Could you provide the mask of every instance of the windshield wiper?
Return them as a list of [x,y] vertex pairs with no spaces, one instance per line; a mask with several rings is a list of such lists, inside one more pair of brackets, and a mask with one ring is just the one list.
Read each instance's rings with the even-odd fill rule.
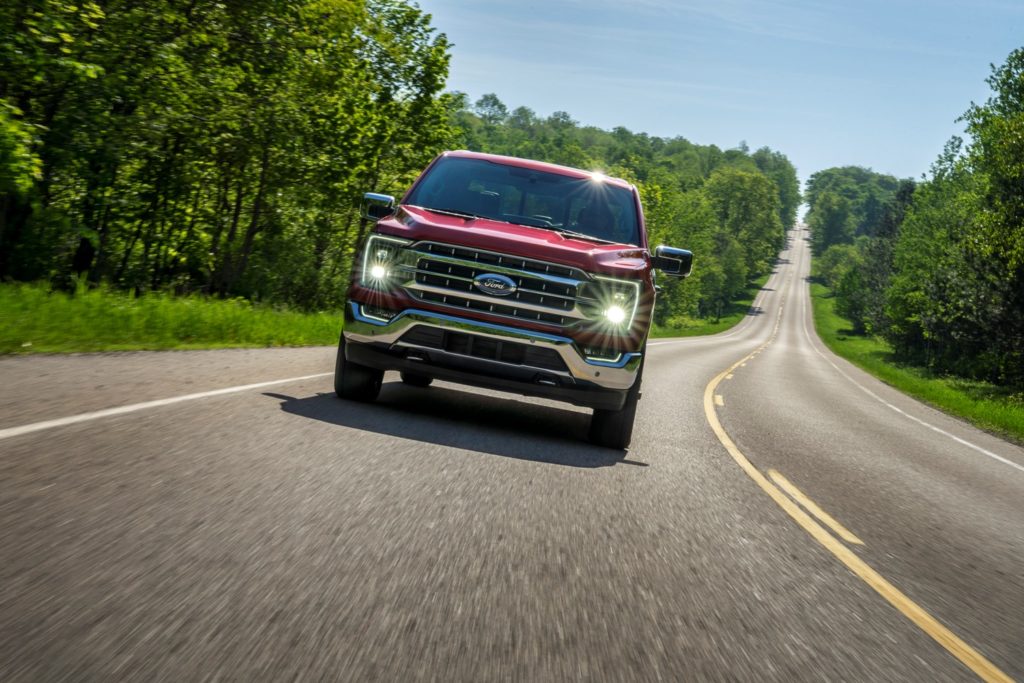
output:
[[619,242],[608,240],[572,230],[558,229],[553,229],[553,231],[563,236],[607,244],[619,244]]
[[431,212],[463,218],[468,220],[472,219],[481,218],[482,216],[468,212],[459,210],[428,207],[419,207]]

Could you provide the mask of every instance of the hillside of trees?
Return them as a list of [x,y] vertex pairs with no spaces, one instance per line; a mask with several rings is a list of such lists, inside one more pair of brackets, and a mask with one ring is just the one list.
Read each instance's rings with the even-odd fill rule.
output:
[[808,217],[819,273],[837,297],[837,310],[852,321],[856,331],[884,337],[902,360],[926,366],[938,372],[985,380],[1017,389],[1024,387],[1024,126],[1024,48],[1016,51],[986,79],[993,93],[984,104],[972,104],[963,116],[970,142],[952,138],[923,182],[901,181],[860,168],[829,169],[813,175],[807,187]]
[[580,125],[562,111],[543,118],[523,106],[510,111],[493,93],[472,102],[465,94],[444,92],[451,47],[416,4],[399,0],[265,0],[143,0],[133,3],[24,0],[0,8],[0,281],[46,281],[65,289],[81,279],[143,294],[155,290],[246,298],[311,310],[337,308],[342,302],[351,258],[365,230],[355,211],[363,191],[402,194],[417,174],[440,150],[462,148],[523,156],[592,169],[633,180],[642,190],[652,241],[690,248],[697,254],[694,275],[686,285],[666,283],[668,305],[660,306],[659,323],[715,316],[756,277],[767,272],[801,201],[795,170],[785,156],[769,149],[723,149],[617,129],[610,131]]

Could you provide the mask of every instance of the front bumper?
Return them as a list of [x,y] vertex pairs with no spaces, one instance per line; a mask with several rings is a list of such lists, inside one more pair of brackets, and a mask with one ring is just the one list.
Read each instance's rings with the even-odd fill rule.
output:
[[[624,353],[614,361],[585,358],[576,343],[570,338],[488,323],[417,309],[406,309],[387,321],[367,315],[359,303],[350,301],[345,310],[346,357],[353,362],[384,370],[398,370],[465,384],[560,400],[583,406],[616,410],[621,408],[627,391],[635,382],[642,358],[642,353]],[[417,329],[415,334],[407,334],[416,327],[447,331],[459,336],[483,339],[485,344],[502,342],[532,351],[536,349],[549,358],[556,356],[561,362],[531,364],[530,358],[537,354],[522,354],[513,362],[505,362],[495,357],[481,357],[461,348],[436,344],[425,345],[418,340],[431,337],[428,330]]]

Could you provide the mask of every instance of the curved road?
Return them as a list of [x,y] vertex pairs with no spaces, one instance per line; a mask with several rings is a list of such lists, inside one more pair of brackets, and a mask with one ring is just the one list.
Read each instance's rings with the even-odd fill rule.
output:
[[908,399],[835,358],[818,341],[809,322],[807,234],[798,228],[746,321],[715,337],[652,341],[634,444],[625,455],[586,445],[587,412],[572,407],[441,384],[425,389],[408,388],[390,376],[377,405],[340,404],[330,392],[333,348],[114,354],[0,359],[0,680],[544,680],[901,681],[1024,680],[1024,451]]

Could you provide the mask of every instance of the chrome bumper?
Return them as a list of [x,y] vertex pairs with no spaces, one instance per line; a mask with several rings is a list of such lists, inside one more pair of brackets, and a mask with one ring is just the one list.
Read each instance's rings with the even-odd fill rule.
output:
[[344,333],[346,340],[364,344],[385,345],[395,349],[415,349],[419,347],[398,340],[412,327],[420,325],[463,332],[499,340],[511,340],[554,350],[563,360],[568,371],[558,372],[537,367],[538,372],[559,376],[568,383],[594,386],[610,390],[623,391],[633,386],[642,358],[642,353],[624,353],[615,362],[585,358],[572,338],[535,332],[507,326],[487,323],[416,309],[404,310],[389,321],[385,321],[364,315],[358,303],[350,301],[346,310]]

